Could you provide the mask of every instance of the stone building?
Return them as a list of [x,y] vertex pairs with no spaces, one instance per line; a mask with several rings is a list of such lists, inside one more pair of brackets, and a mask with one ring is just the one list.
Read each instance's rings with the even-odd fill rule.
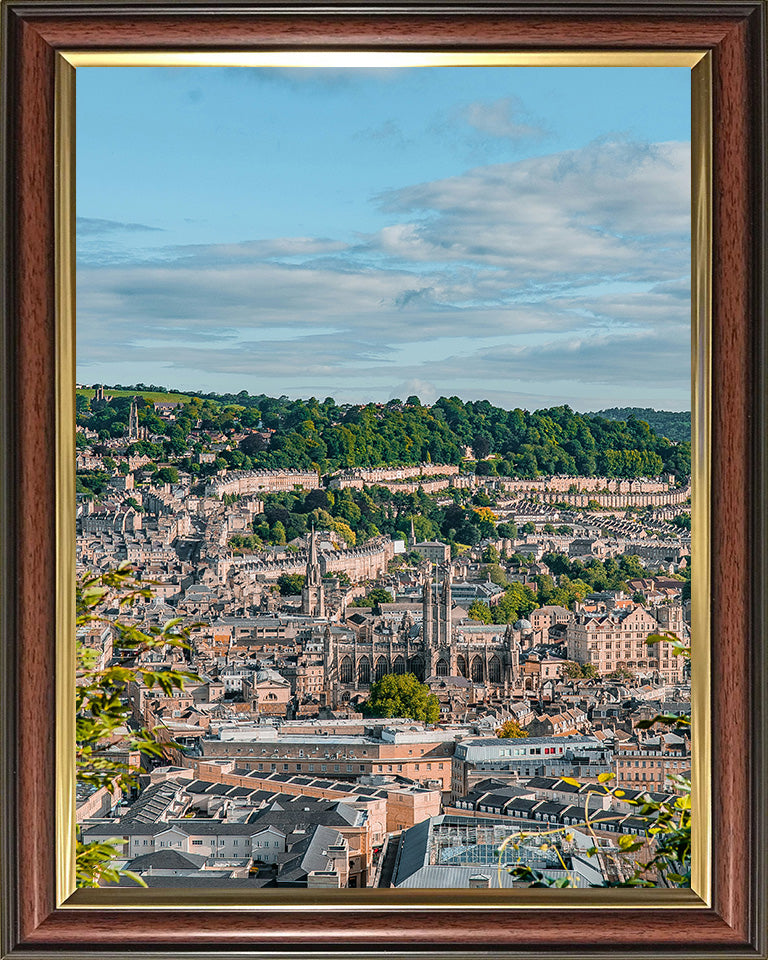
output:
[[568,657],[582,664],[591,663],[601,675],[624,669],[644,675],[656,675],[665,682],[678,683],[683,679],[684,658],[674,655],[671,642],[647,643],[649,635],[673,635],[682,641],[686,636],[682,605],[677,604],[663,604],[648,610],[637,604],[618,609],[577,610],[567,629]]
[[350,636],[326,630],[324,656],[329,694],[332,700],[338,700],[342,689],[358,690],[388,674],[412,673],[422,682],[426,677],[462,676],[486,685],[492,693],[509,696],[520,683],[520,630],[510,626],[488,625],[462,620],[455,624],[450,563],[438,569],[439,580],[433,580],[430,567],[422,574],[422,600],[421,623],[407,610],[400,620],[387,616],[368,619]]

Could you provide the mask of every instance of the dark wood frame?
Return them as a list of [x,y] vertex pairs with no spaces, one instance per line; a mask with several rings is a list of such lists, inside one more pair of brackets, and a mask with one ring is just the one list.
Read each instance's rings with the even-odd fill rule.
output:
[[[764,709],[766,592],[765,530],[766,390],[759,377],[766,364],[766,278],[766,0],[615,0],[611,2],[432,2],[370,3],[365,0],[318,5],[307,2],[158,3],[153,0],[8,0],[3,9],[3,147],[5,164],[3,246],[3,436],[0,677],[4,685],[2,795],[2,957],[213,955],[224,949],[242,956],[285,955],[544,956],[766,957],[766,830]],[[712,50],[714,95],[714,180],[712,553],[714,906],[680,909],[492,909],[376,910],[194,912],[54,908],[54,714],[55,550],[53,445],[55,410],[53,133],[54,57],[56,49],[247,47],[269,48],[687,49]]]

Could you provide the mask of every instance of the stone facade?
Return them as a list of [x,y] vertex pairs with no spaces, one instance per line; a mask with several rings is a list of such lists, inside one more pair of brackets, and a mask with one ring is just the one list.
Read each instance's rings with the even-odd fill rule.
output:
[[411,672],[420,680],[434,676],[462,676],[484,684],[492,690],[507,696],[518,686],[520,678],[520,632],[510,626],[488,625],[453,621],[450,564],[438,570],[443,580],[434,582],[430,571],[422,576],[422,615],[420,624],[406,611],[399,623],[387,618],[369,620],[352,637],[325,632],[324,653],[327,681],[332,690],[332,700],[338,700],[341,689],[358,690],[389,673],[400,674]]
[[684,659],[673,653],[671,643],[665,642],[649,645],[646,640],[650,634],[671,633],[681,639],[685,636],[682,605],[661,605],[649,611],[638,604],[629,609],[595,611],[577,610],[567,628],[568,657],[576,662],[593,664],[602,676],[623,668],[635,673],[658,674],[664,682],[682,683]]
[[225,478],[213,479],[205,485],[205,496],[244,495],[263,492],[293,491],[296,487],[307,490],[318,488],[320,484],[317,473],[313,471],[280,471],[259,470],[255,471],[230,471]]
[[[377,537],[358,547],[319,554],[318,560],[321,574],[344,572],[354,581],[373,580],[385,573],[389,562],[394,556],[394,543],[389,537]],[[301,551],[276,560],[247,555],[219,557],[215,563],[217,577],[221,580],[226,578],[228,574],[251,574],[254,578],[262,580],[274,580],[283,574],[305,573],[310,559],[309,551]]]

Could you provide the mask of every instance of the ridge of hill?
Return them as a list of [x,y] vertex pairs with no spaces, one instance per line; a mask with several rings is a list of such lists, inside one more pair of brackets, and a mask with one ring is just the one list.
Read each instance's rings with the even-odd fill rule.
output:
[[[77,399],[78,423],[96,430],[101,438],[125,436],[131,394],[139,395],[139,423],[158,440],[143,451],[154,457],[189,456],[188,436],[196,430],[198,444],[215,433],[240,434],[237,451],[221,452],[219,468],[310,468],[326,473],[345,468],[476,461],[477,474],[532,478],[542,475],[645,477],[670,473],[681,479],[690,475],[690,444],[658,434],[646,421],[630,414],[625,420],[575,412],[567,405],[533,411],[502,409],[485,400],[465,402],[453,395],[426,406],[415,396],[382,404],[337,404],[332,398],[296,400],[241,393],[192,397],[170,420],[161,418],[152,407],[153,397],[122,387],[104,390],[114,398],[110,403],[96,402],[81,392]],[[179,399],[183,396],[165,392],[162,399]]]
[[650,408],[622,407],[620,408],[610,408],[597,411],[594,415],[615,421],[625,421],[630,417],[634,417],[647,423],[658,436],[663,436],[675,442],[691,442],[691,411],[667,411]]

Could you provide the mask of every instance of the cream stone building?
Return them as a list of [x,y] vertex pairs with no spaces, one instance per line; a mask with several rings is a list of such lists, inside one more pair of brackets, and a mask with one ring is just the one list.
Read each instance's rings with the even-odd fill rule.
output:
[[582,664],[591,663],[602,676],[622,668],[641,675],[656,676],[665,682],[678,683],[683,679],[684,658],[673,653],[672,642],[646,643],[651,634],[672,634],[679,639],[684,639],[685,631],[682,605],[664,604],[647,610],[641,604],[622,609],[590,611],[578,609],[567,627],[568,658]]

